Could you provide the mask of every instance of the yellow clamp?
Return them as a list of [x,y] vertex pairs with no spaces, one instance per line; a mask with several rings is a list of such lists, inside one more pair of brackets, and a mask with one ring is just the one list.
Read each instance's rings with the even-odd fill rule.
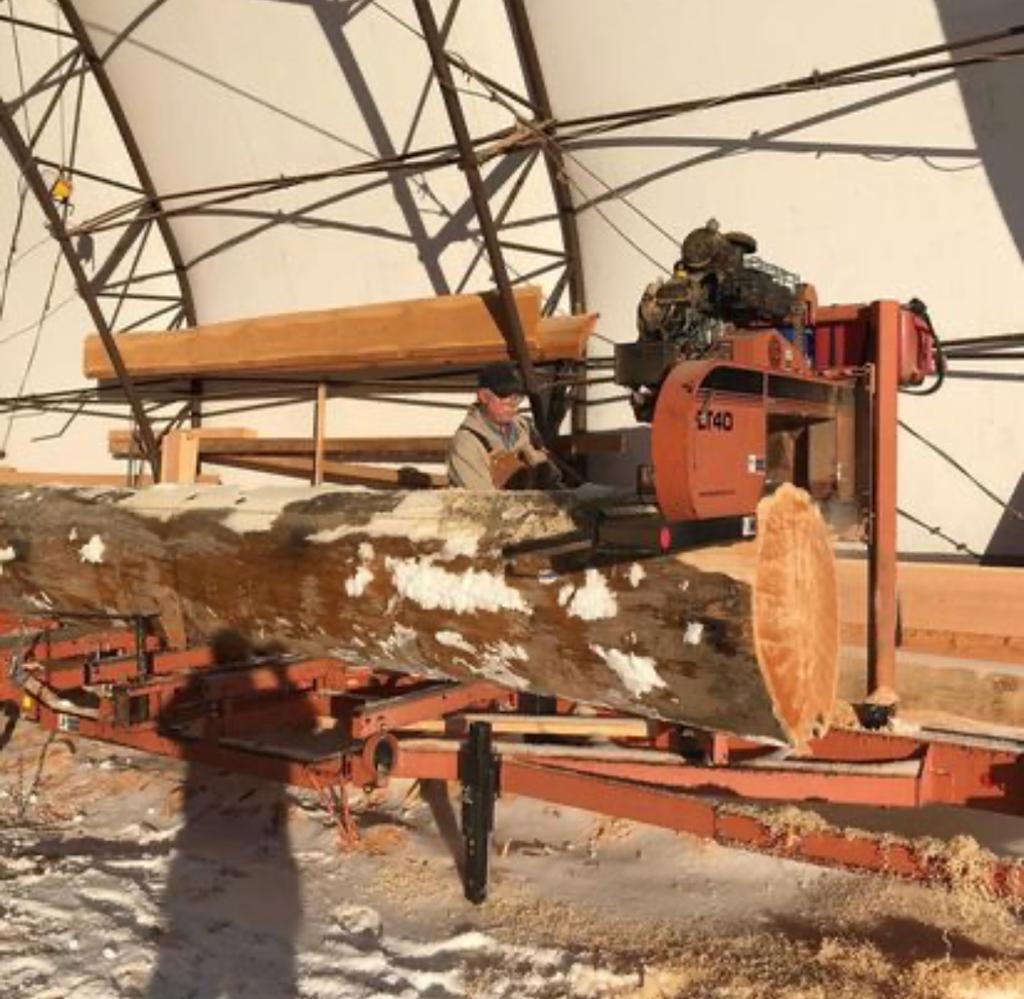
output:
[[73,192],[73,185],[70,178],[61,171],[50,187],[51,197],[57,202],[61,204],[67,204]]

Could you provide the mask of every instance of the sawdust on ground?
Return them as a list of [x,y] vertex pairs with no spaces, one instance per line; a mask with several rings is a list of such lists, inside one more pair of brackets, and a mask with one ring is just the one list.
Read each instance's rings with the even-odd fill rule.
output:
[[[911,884],[880,877],[823,878],[800,912],[762,924],[752,911],[749,926],[725,931],[707,925],[693,908],[671,920],[618,914],[613,883],[606,884],[607,897],[588,903],[560,900],[547,884],[526,881],[514,874],[495,878],[490,900],[474,911],[473,922],[501,941],[526,948],[555,947],[580,955],[581,965],[632,975],[639,984],[614,994],[624,999],[776,999],[863,999],[1024,999],[1024,925],[1019,912],[995,899],[981,872],[992,856],[968,837],[914,843],[950,874],[950,888]],[[0,825],[25,837],[72,823],[94,804],[164,781],[168,814],[180,808],[180,780],[173,771],[112,754],[100,762],[81,760],[72,743],[58,741],[0,759],[6,780]],[[364,815],[360,854],[372,867],[372,887],[379,899],[427,924],[440,912],[461,911],[461,890],[448,855],[418,853],[404,813],[386,817],[384,802],[373,801],[373,823]],[[799,808],[754,809],[785,845],[787,837],[818,831],[825,822],[816,814]],[[618,820],[596,819],[582,834],[583,844],[623,844],[644,828]],[[509,972],[480,966],[466,973],[467,995],[491,996],[489,977]],[[12,855],[6,877],[22,877],[22,863]],[[708,852],[708,864],[715,864],[717,849]]]

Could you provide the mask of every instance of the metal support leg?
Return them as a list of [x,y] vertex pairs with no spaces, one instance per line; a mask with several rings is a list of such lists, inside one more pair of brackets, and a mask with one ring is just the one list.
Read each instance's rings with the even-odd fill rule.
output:
[[869,559],[868,650],[868,695],[876,695],[883,687],[888,692],[896,692],[895,663],[897,616],[897,414],[900,305],[896,301],[881,301],[872,306],[872,332],[874,340],[874,390],[872,404],[872,478]]
[[324,478],[324,444],[327,394],[327,387],[324,382],[320,382],[317,387],[314,408],[313,434],[314,448],[312,486],[319,486],[323,484]]
[[498,783],[497,760],[492,751],[490,723],[474,721],[469,728],[469,735],[460,752],[459,773],[462,786],[462,831],[464,843],[464,891],[466,899],[476,905],[485,901],[487,895],[489,848],[490,836],[493,830],[495,801]]

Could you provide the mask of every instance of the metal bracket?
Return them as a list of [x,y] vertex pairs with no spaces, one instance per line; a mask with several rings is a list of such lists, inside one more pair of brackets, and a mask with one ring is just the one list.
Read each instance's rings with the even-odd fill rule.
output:
[[467,900],[476,905],[485,901],[487,896],[490,838],[494,824],[495,801],[498,791],[498,761],[492,749],[491,726],[488,722],[473,722],[459,755],[459,774],[462,785],[462,830],[464,846],[464,893]]

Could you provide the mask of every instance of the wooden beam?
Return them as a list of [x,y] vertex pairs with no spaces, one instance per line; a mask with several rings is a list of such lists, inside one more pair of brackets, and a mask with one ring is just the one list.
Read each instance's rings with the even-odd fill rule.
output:
[[458,732],[468,729],[470,723],[483,721],[490,724],[495,734],[534,734],[600,738],[605,739],[648,738],[657,724],[642,718],[561,715],[532,716],[503,713],[490,714],[481,713],[468,713],[451,716],[447,719],[430,719],[407,726],[407,730],[440,735],[453,729]]
[[198,471],[199,451],[199,437],[190,430],[177,429],[166,434],[161,444],[161,481],[166,483],[191,484],[195,482]]
[[[227,427],[203,426],[187,429],[196,436],[203,446],[206,442],[224,439],[241,442],[256,439],[259,433],[254,429],[241,427]],[[108,448],[112,457],[124,459],[139,457],[141,453],[132,431],[123,429],[113,429],[108,432]]]
[[[1024,663],[1024,569],[921,561],[901,561],[898,565],[899,640],[901,648],[958,657]],[[851,644],[865,641],[867,613],[867,561],[841,557],[837,562],[843,641]],[[717,567],[735,577],[752,581],[756,555],[752,542],[694,550],[678,556],[692,566],[708,569]]]
[[[445,459],[451,436],[424,437],[381,437],[323,438],[324,457],[365,462],[440,462]],[[254,430],[243,434],[211,428],[203,428],[199,444],[200,457],[204,459],[217,455],[240,456],[309,456],[315,452],[315,440],[304,437],[257,437]],[[626,436],[621,430],[575,434],[556,439],[556,451],[563,455],[624,453]],[[125,431],[110,431],[109,446],[112,456],[119,458],[138,457],[138,448],[132,448],[130,435]]]
[[[21,470],[8,466],[0,466],[0,485],[21,485],[30,486],[59,485],[93,487],[125,487],[129,486],[127,474],[86,473]],[[221,484],[220,476],[211,475],[201,475],[197,481],[203,484]],[[143,475],[138,478],[137,486],[152,486],[152,478],[148,475]]]
[[321,382],[317,387],[314,409],[313,436],[313,471],[312,482],[314,486],[322,484],[324,480],[324,447],[327,393],[325,384]]
[[[447,485],[446,474],[428,473],[415,468],[388,469],[369,465],[345,463],[323,459],[323,477],[325,482],[361,485],[390,489],[440,488]],[[207,464],[310,480],[313,474],[313,457],[274,457],[268,456],[204,455],[204,460]]]
[[[954,729],[963,728],[962,722],[972,723],[974,727],[1001,726],[1024,728],[1024,665],[971,659],[955,655],[938,655],[911,649],[898,649],[896,659],[896,685],[899,717],[914,723]],[[867,694],[867,655],[862,645],[856,648],[844,647],[840,655],[839,697],[853,703],[863,701]]]
[[557,438],[555,442],[555,451],[564,456],[570,456],[596,454],[622,454],[626,452],[626,432],[621,430],[579,432]]
[[[508,358],[506,345],[492,313],[492,295],[453,295],[423,300],[260,317],[200,326],[177,332],[131,332],[117,337],[128,371],[139,378],[201,378],[259,374],[306,375],[315,378],[363,373],[376,378],[399,371],[441,371],[447,368],[469,368]],[[517,290],[515,298],[531,357],[538,362],[584,358],[586,342],[596,323],[596,314],[543,320],[539,316],[541,297],[539,288],[525,287]],[[87,378],[106,381],[114,374],[97,336],[91,334],[84,343],[84,371]]]

